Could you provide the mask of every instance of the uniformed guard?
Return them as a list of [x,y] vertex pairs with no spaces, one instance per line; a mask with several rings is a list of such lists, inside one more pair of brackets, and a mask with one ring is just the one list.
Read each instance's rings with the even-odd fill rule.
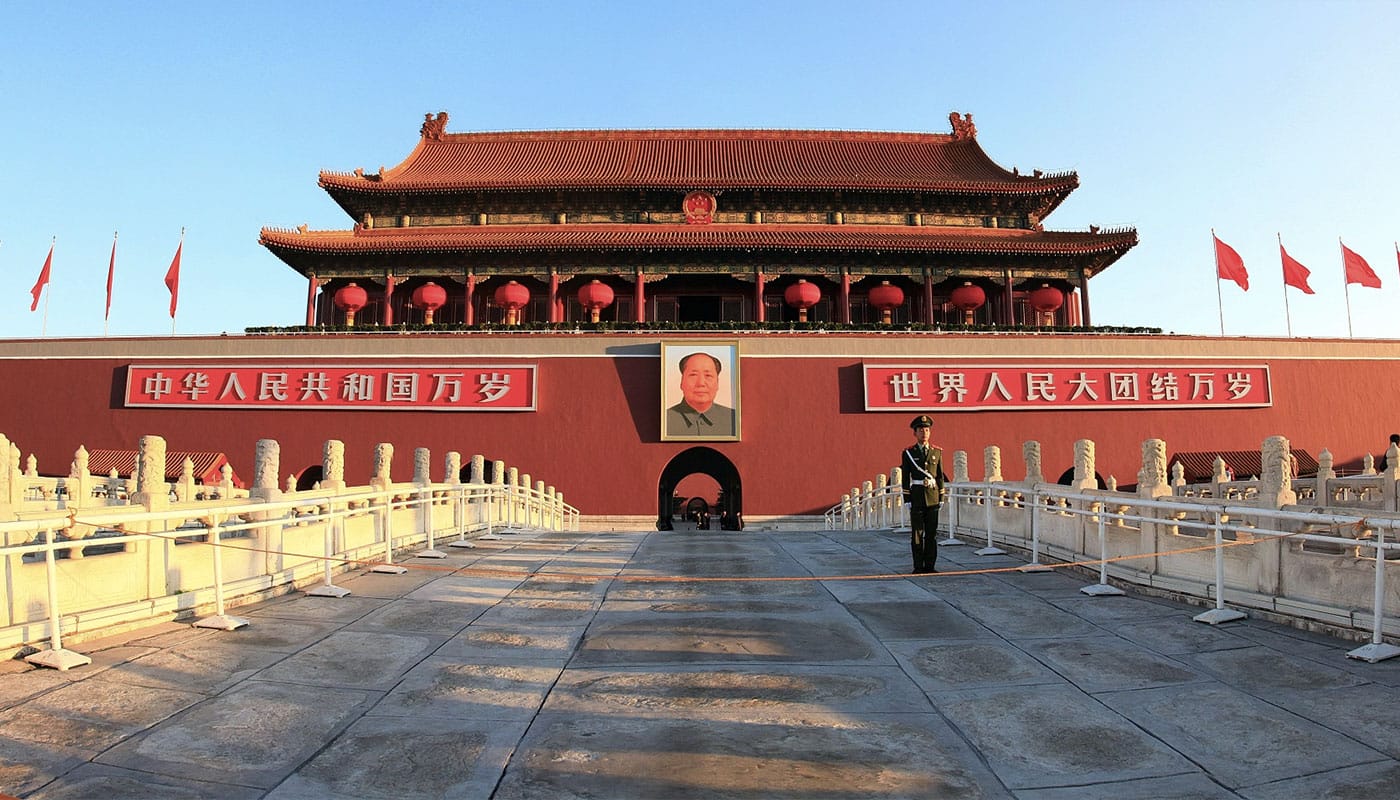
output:
[[929,415],[920,415],[911,422],[915,443],[904,450],[901,457],[902,487],[906,504],[910,506],[911,526],[911,549],[913,557],[913,574],[919,574],[936,572],[938,518],[946,481],[942,465],[942,449],[929,443],[933,421]]

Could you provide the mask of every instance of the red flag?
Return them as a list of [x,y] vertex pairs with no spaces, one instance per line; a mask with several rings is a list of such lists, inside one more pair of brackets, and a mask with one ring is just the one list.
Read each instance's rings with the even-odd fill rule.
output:
[[1291,257],[1280,243],[1284,282],[1286,286],[1292,286],[1301,290],[1306,294],[1315,294],[1308,284],[1309,271],[1306,267]]
[[1345,274],[1346,284],[1356,283],[1371,288],[1381,288],[1381,280],[1362,257],[1342,244],[1341,247],[1343,255]]
[[1248,274],[1242,259],[1237,252],[1212,234],[1214,243],[1218,275],[1220,279],[1231,280],[1238,284],[1242,290],[1249,290]]
[[178,299],[179,275],[183,240],[183,236],[173,260],[165,276],[164,281],[171,294],[169,313],[172,319],[175,319]]
[[51,263],[55,244],[51,244],[51,248],[45,261],[37,281],[31,291],[33,297],[33,301],[31,305],[31,311],[36,311],[40,298],[45,286],[50,282]]
[[114,240],[112,248],[106,285],[106,306],[104,316],[104,320],[110,318],[110,309],[114,277],[115,257],[117,239],[114,233]]

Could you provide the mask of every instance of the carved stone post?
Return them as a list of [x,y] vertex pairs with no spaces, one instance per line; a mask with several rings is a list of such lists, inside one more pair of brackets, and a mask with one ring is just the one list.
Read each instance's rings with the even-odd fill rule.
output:
[[1277,509],[1287,505],[1295,505],[1297,501],[1296,494],[1292,488],[1292,457],[1288,439],[1282,436],[1272,436],[1264,440],[1261,449],[1261,472],[1257,504],[1261,507]]
[[1096,476],[1096,447],[1094,441],[1086,439],[1079,439],[1074,444],[1074,469],[1072,487],[1077,491],[1090,490],[1098,488]]
[[968,455],[966,451],[962,450],[954,450],[953,467],[953,474],[952,478],[954,482],[966,482],[970,481],[969,470]]
[[249,492],[250,499],[268,502],[274,502],[280,499],[282,494],[278,484],[280,469],[280,445],[275,439],[262,439],[257,441],[255,448],[254,482]]
[[373,466],[373,472],[370,482],[371,487],[376,490],[385,490],[392,484],[391,472],[394,449],[392,443],[380,443],[375,446]]
[[1172,463],[1170,485],[1175,488],[1185,487],[1186,483],[1184,472],[1184,465],[1179,461]]
[[88,507],[93,505],[93,491],[95,484],[93,477],[89,472],[89,454],[85,447],[80,445],[75,454],[70,473],[68,485],[69,491],[68,503],[70,507]]
[[153,435],[141,436],[139,441],[135,480],[137,488],[132,500],[152,511],[164,509],[169,506],[169,490],[164,480],[166,451],[166,442],[162,437]]
[[14,501],[11,496],[12,479],[10,473],[8,456],[12,444],[5,435],[0,434],[0,514],[7,516],[13,509]]
[[1323,449],[1318,456],[1319,467],[1316,477],[1315,499],[1314,504],[1323,507],[1331,505],[1331,499],[1327,481],[1336,478],[1333,467],[1334,459],[1329,449]]
[[343,490],[346,485],[344,477],[344,442],[339,440],[326,440],[323,445],[322,478],[320,482],[322,489],[337,491]]
[[991,445],[984,448],[984,482],[1002,482],[1004,479],[1001,472],[1001,452],[999,446]]
[[1150,439],[1143,441],[1141,449],[1141,468],[1138,474],[1138,496],[1150,499],[1173,494],[1171,488],[1167,481],[1166,444],[1162,439]]
[[1382,478],[1382,491],[1386,509],[1393,512],[1400,508],[1400,502],[1397,498],[1397,481],[1400,481],[1400,449],[1392,442],[1388,448],[1386,456],[1386,468],[1380,473]]
[[122,499],[121,494],[126,482],[121,478],[117,470],[114,467],[110,472],[106,484],[106,506],[117,506],[125,504],[126,501]]
[[444,483],[455,486],[461,483],[460,477],[461,469],[461,453],[454,451],[450,451],[446,454],[444,466]]
[[1029,484],[1041,483],[1045,482],[1042,468],[1041,451],[1041,446],[1039,442],[1032,440],[1023,443],[1023,456],[1026,466],[1026,473],[1025,482]]
[[195,494],[194,464],[190,457],[186,457],[182,465],[181,477],[176,487],[176,496],[179,502],[192,502]]

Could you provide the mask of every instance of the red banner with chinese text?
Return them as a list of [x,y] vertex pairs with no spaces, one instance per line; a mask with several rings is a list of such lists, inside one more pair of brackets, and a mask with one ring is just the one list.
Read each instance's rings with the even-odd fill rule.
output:
[[536,402],[536,365],[452,364],[413,365],[368,363],[343,365],[277,363],[224,365],[192,363],[171,363],[156,365],[129,365],[123,404],[128,407],[323,410],[534,411]]
[[951,411],[1265,407],[1273,405],[1267,365],[1173,364],[1152,365],[1134,364],[1035,365],[1029,364],[926,364],[863,365],[866,411],[947,410]]

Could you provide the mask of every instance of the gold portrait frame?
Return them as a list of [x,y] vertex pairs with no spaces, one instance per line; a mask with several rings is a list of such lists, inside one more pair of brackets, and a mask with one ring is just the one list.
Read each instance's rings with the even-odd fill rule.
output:
[[[740,358],[739,340],[680,340],[660,342],[660,432],[662,441],[739,441],[741,437]],[[690,407],[682,387],[682,361],[693,355],[709,355],[717,366],[717,386],[710,406],[702,412]]]

